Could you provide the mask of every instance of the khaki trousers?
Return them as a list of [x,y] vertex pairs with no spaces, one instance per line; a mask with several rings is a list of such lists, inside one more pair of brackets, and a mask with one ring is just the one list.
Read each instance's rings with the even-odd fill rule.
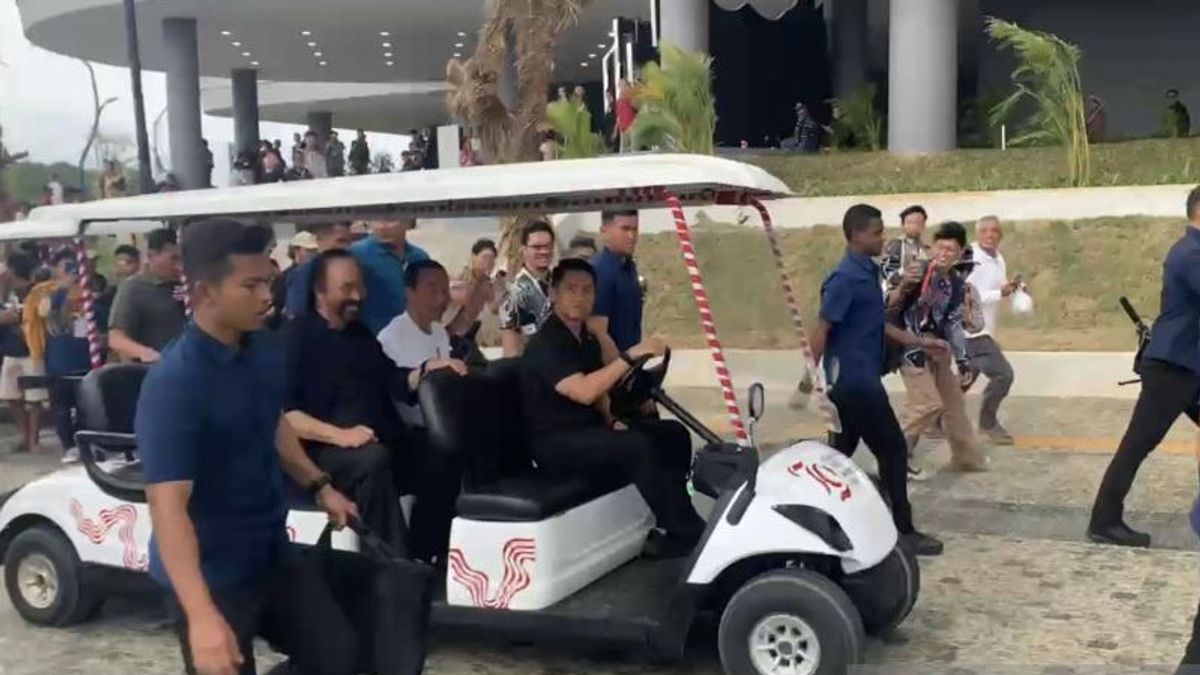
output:
[[902,429],[910,448],[914,446],[922,432],[941,417],[943,430],[950,445],[952,455],[951,468],[968,469],[982,469],[986,461],[965,408],[965,398],[948,357],[927,356],[925,368],[917,368],[907,363],[902,366],[901,373],[907,391],[907,395],[902,415]]

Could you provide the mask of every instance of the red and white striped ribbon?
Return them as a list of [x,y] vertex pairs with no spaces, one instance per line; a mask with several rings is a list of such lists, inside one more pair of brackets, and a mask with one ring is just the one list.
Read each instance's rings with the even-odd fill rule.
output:
[[836,433],[842,432],[837,410],[828,397],[828,391],[823,372],[816,364],[812,348],[803,325],[802,313],[794,291],[794,287],[788,274],[782,252],[769,210],[759,199],[749,195],[745,202],[757,210],[761,218],[780,277],[783,290],[793,326],[799,338],[801,353],[813,384],[813,396],[828,429]]
[[669,192],[663,191],[663,197],[673,216],[680,247],[692,288],[694,299],[700,314],[701,323],[714,365],[715,371],[720,385],[735,439],[741,447],[750,447],[749,436],[743,423],[736,395],[720,341],[719,341],[708,297],[698,265],[688,226],[681,203],[677,197]]
[[94,304],[90,286],[91,272],[86,245],[82,237],[77,237],[75,241],[78,267],[78,282],[80,286],[89,349],[90,369],[99,368],[103,362],[100,340],[95,318]]

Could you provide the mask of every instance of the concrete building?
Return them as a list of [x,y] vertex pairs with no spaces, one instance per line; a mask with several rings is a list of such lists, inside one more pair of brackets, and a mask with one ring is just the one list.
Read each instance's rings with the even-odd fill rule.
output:
[[[797,0],[594,0],[564,38],[556,55],[556,74],[563,83],[589,83],[598,103],[600,87],[630,74],[630,62],[641,61],[660,38],[714,54],[722,143],[773,144],[790,132],[797,100],[819,107],[872,81],[878,86],[880,108],[888,112],[889,149],[904,154],[943,151],[957,146],[965,104],[1006,87],[1010,65],[983,37],[983,17],[993,14],[1058,34],[1082,46],[1084,86],[1107,101],[1110,132],[1140,136],[1155,131],[1165,88],[1179,88],[1185,101],[1200,93],[1188,86],[1200,56],[1192,44],[1188,19],[1200,17],[1200,6],[1192,0],[1155,0],[1137,5],[1109,0],[826,0],[819,8]],[[257,138],[258,120],[307,124],[318,132],[336,126],[395,132],[450,123],[444,107],[446,61],[455,55],[470,56],[486,12],[487,0],[254,0],[136,0],[143,67],[167,73],[171,158],[185,186],[199,186],[203,151],[199,139],[201,111],[233,117],[239,146],[247,147]],[[62,54],[120,66],[126,65],[122,0],[116,0],[24,0],[19,7],[25,33],[34,44]]]

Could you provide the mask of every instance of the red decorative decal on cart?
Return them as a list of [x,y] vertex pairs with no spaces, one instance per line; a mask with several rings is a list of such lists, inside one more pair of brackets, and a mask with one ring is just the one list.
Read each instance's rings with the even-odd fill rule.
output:
[[790,474],[798,477],[809,476],[825,489],[828,494],[838,493],[841,501],[845,501],[851,498],[852,492],[850,485],[841,480],[834,469],[819,463],[807,463],[803,461],[797,461],[786,469]]
[[76,525],[76,529],[95,545],[103,544],[113,529],[117,528],[117,535],[123,547],[123,567],[132,570],[146,570],[148,566],[148,557],[144,554],[139,555],[137,542],[134,534],[138,515],[135,508],[130,505],[123,505],[108,509],[101,509],[94,520],[84,515],[82,506],[78,500],[72,499],[69,508]]
[[472,606],[496,609],[507,609],[515,596],[530,585],[531,577],[526,566],[535,560],[536,548],[534,538],[514,538],[505,543],[503,549],[503,562],[504,572],[502,581],[494,596],[489,599],[490,581],[487,574],[470,567],[460,549],[450,549],[448,557],[449,568],[452,579],[466,589],[470,596]]

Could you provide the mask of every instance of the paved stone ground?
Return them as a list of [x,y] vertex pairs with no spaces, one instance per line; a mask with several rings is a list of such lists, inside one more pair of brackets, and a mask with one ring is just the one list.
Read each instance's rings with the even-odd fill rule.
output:
[[[1006,405],[1007,418],[1018,446],[991,450],[991,471],[966,476],[937,470],[949,456],[943,444],[925,441],[920,460],[933,476],[911,486],[919,526],[946,539],[946,555],[922,561],[923,591],[912,616],[888,644],[871,641],[861,673],[1024,675],[1028,673],[1170,673],[1182,652],[1200,591],[1197,546],[1185,516],[1197,490],[1196,463],[1189,451],[1196,431],[1180,423],[1166,446],[1147,461],[1129,503],[1131,520],[1155,534],[1155,548],[1145,552],[1085,544],[1082,536],[1092,495],[1128,417],[1132,401],[1017,399]],[[0,675],[68,674],[125,675],[178,672],[176,647],[153,597],[135,596],[112,600],[97,621],[69,630],[38,629],[21,622],[4,597],[0,601]],[[437,639],[427,670],[435,675],[571,675],[576,673],[719,674],[710,627],[694,633],[686,660],[671,667],[655,667],[627,655],[595,653],[589,650],[469,643],[460,639]],[[793,438],[819,436],[819,426],[810,412],[794,412],[775,400],[759,430],[760,442],[776,445]],[[51,458],[4,455],[0,449],[0,491],[58,466]],[[718,398],[710,391],[683,391],[678,397],[716,428],[721,420]],[[871,468],[870,454],[861,451],[856,459]]]

